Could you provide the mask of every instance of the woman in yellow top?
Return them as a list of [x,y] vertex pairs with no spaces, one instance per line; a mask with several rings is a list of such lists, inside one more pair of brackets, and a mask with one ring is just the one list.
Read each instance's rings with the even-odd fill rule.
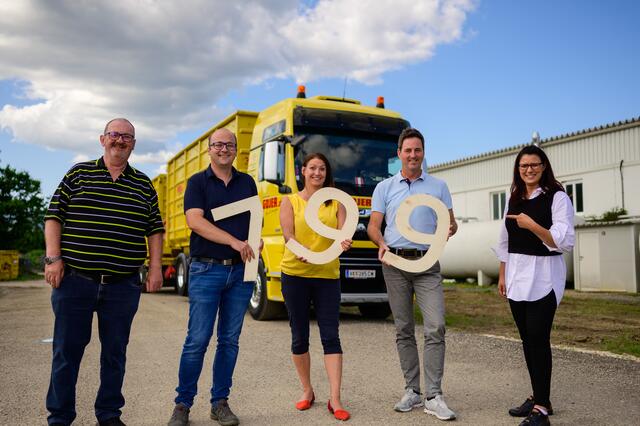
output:
[[[288,312],[292,336],[292,358],[303,389],[303,396],[296,404],[297,410],[306,410],[314,403],[315,396],[310,377],[309,332],[309,321],[311,302],[314,306],[324,352],[324,363],[330,385],[330,398],[327,407],[337,420],[348,420],[350,416],[341,404],[340,395],[342,372],[342,351],[339,338],[340,276],[340,264],[337,258],[326,264],[318,265],[308,263],[305,258],[298,257],[285,247],[281,268],[282,292]],[[304,214],[307,202],[312,195],[321,188],[334,185],[330,164],[322,153],[312,153],[305,157],[301,171],[301,179],[305,189],[282,199],[280,210],[280,221],[285,242],[292,238],[310,250],[320,252],[328,248],[333,241],[314,232],[306,223]],[[321,222],[330,227],[341,228],[345,221],[346,213],[344,206],[334,200],[328,200],[319,209],[318,216]],[[341,242],[342,250],[349,250],[352,240],[345,240]]]

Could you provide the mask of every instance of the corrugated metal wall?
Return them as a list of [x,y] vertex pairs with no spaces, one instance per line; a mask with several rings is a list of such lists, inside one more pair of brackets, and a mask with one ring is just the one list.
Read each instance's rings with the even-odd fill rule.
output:
[[[621,207],[623,200],[619,167],[620,161],[624,159],[624,184],[626,207],[630,214],[640,214],[639,203],[634,201],[640,198],[640,187],[633,182],[640,172],[640,121],[621,125],[615,129],[597,130],[580,135],[543,142],[541,146],[549,157],[557,178],[562,181],[584,180],[585,215],[596,215],[615,207]],[[482,221],[491,219],[490,192],[506,190],[511,183],[514,159],[520,148],[513,148],[501,153],[487,155],[484,159],[463,161],[459,164],[437,166],[428,170],[431,174],[445,180],[454,198],[454,210],[457,215],[475,217]]]

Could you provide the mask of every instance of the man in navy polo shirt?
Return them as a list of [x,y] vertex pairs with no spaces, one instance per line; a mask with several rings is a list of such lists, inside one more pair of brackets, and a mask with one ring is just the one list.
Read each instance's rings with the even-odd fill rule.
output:
[[[404,395],[394,408],[397,412],[406,412],[424,404],[425,411],[442,420],[453,420],[456,414],[448,408],[442,397],[441,383],[444,367],[445,345],[444,298],[439,262],[435,263],[430,269],[419,273],[410,273],[383,263],[382,267],[396,330],[396,344],[406,385]],[[368,236],[379,248],[379,260],[387,250],[407,259],[421,259],[428,249],[428,245],[412,242],[402,236],[396,226],[396,214],[399,206],[408,197],[415,194],[427,194],[439,199],[448,208],[451,222],[449,237],[456,233],[457,227],[452,208],[451,195],[445,182],[429,175],[422,168],[424,153],[424,137],[417,129],[407,128],[400,134],[397,153],[402,165],[400,172],[376,185],[372,199],[372,211],[368,228]],[[423,360],[426,390],[424,403],[420,391],[420,361],[416,343],[413,310],[414,294],[424,321],[424,347]],[[436,228],[436,216],[434,211],[425,206],[419,206],[411,212],[410,225],[419,232],[433,234]],[[380,229],[384,217],[387,225],[383,236]]]
[[192,176],[188,181],[184,199],[184,208],[187,224],[191,230],[190,245],[191,262],[189,272],[189,317],[188,330],[179,366],[179,381],[173,414],[168,424],[172,426],[188,425],[189,412],[197,392],[197,383],[202,369],[204,357],[212,334],[217,313],[217,344],[213,367],[213,382],[211,390],[211,418],[226,426],[236,425],[240,422],[230,409],[227,401],[232,383],[232,377],[238,354],[238,343],[246,310],[255,283],[243,281],[245,262],[256,256],[247,242],[250,218],[249,211],[214,222],[211,209],[257,195],[257,189],[254,181],[249,175],[239,172],[232,166],[237,150],[237,142],[234,134],[226,129],[218,129],[209,136],[210,167]]

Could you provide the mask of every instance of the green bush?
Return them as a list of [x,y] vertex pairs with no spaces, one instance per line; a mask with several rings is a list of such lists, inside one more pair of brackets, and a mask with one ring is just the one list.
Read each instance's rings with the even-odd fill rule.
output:
[[34,274],[38,272],[43,272],[44,268],[43,258],[45,254],[45,249],[36,249],[20,255],[20,274]]
[[610,210],[609,210],[602,214],[602,216],[598,220],[608,222],[612,221],[616,221],[618,220],[620,216],[627,215],[628,213],[626,209],[622,208],[615,207]]

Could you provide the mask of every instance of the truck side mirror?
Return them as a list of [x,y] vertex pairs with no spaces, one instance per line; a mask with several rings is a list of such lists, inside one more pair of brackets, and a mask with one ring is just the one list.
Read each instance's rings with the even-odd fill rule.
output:
[[263,179],[271,183],[278,185],[280,193],[290,193],[292,189],[283,184],[285,177],[285,142],[283,141],[274,140],[265,143],[263,149]]

